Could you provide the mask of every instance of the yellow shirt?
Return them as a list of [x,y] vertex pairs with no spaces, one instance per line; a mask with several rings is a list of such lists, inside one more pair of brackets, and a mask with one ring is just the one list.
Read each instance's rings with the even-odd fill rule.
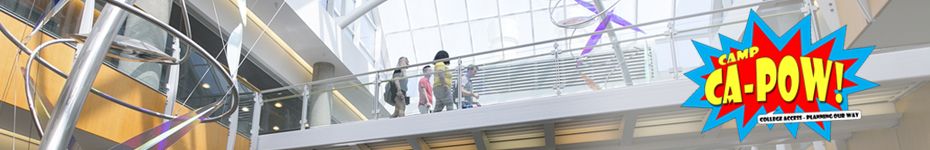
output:
[[442,62],[439,62],[435,64],[435,67],[434,72],[444,72],[445,80],[445,84],[443,85],[438,75],[440,74],[436,74],[434,77],[433,87],[444,86],[448,87],[446,88],[451,88],[452,82],[452,73],[447,70],[449,70],[447,66]]

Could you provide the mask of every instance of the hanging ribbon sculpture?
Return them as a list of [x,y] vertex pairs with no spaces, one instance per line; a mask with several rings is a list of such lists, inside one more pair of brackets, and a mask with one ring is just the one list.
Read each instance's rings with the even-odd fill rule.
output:
[[[613,10],[611,10],[606,13],[607,14],[606,19],[602,20],[597,27],[594,32],[604,31],[611,22],[621,26],[628,26],[633,24],[613,13]],[[602,88],[596,84],[596,82],[589,78],[583,73],[580,71],[578,71],[579,75],[583,78],[586,84],[593,90],[601,90]],[[598,11],[595,5],[589,3],[582,0],[575,0],[575,2],[593,12],[599,16],[601,15]],[[584,47],[587,47],[597,45],[603,34],[596,34],[591,36],[587,42]],[[594,48],[587,48],[582,51],[581,57],[585,57],[585,55],[591,52]],[[579,59],[576,64],[575,68],[578,69],[582,63],[584,59]],[[645,32],[638,28],[633,27],[632,30],[645,34]]]

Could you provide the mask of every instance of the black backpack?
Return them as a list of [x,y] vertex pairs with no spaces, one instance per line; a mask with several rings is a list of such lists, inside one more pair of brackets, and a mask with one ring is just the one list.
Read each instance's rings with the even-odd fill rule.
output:
[[[394,98],[396,97],[397,89],[393,81],[392,81],[385,83],[385,87],[384,100],[386,103],[391,105],[394,106]],[[410,97],[405,95],[405,101],[406,105],[409,105],[410,103]],[[406,93],[406,91],[402,91],[405,93]]]

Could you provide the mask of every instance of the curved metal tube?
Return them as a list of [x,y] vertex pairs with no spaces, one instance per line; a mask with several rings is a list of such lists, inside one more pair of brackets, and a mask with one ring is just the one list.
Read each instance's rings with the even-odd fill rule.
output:
[[[203,55],[211,56],[208,52],[198,44],[184,34],[152,16],[130,5],[121,2],[117,2],[112,0],[104,0],[106,3],[111,4],[120,8],[125,11],[129,12],[156,25],[164,30],[168,31],[168,33],[178,38],[183,40],[192,46],[197,49],[197,52]],[[213,122],[228,116],[237,110],[238,107],[239,97],[238,87],[231,86],[229,92],[233,98],[231,107],[225,112],[220,116],[205,119],[201,122]],[[235,82],[229,72],[225,71],[224,79],[231,85],[235,85]],[[208,61],[218,66],[222,65],[217,60],[212,57],[207,57]]]
[[[143,113],[161,118],[168,119],[173,119],[177,117],[156,112],[155,112],[129,104],[93,88],[92,87],[90,92],[112,102],[116,103],[123,106]],[[27,73],[31,67],[31,63],[33,59],[53,72],[60,76],[64,78],[68,78],[68,75],[62,71],[58,69],[40,57],[36,56],[37,57],[30,57],[30,61],[27,64]],[[29,90],[35,91],[34,85],[27,85],[26,89],[29,95],[34,95]],[[32,55],[37,55],[39,49],[45,47],[40,45],[35,53],[28,51],[23,51],[26,53]],[[32,102],[33,98],[27,97]],[[49,43],[45,46],[52,44],[54,43]],[[64,42],[72,42],[67,40]],[[35,109],[32,106],[31,109]],[[63,40],[62,38],[58,40]],[[60,41],[56,43],[61,43]]]
[[26,82],[24,82],[25,86],[25,90],[28,104],[33,120],[36,124],[36,127],[40,138],[44,135],[44,131],[41,125],[40,121],[36,112],[35,103],[34,99],[36,89],[32,82],[29,82],[30,78],[29,75],[32,67],[31,67],[33,60],[37,57],[39,52],[43,49],[49,45],[58,43],[71,42],[77,42],[73,39],[57,39],[42,44],[37,47],[34,53],[30,54],[30,58],[27,61],[26,67],[24,73]]
[[[182,16],[185,26],[186,35],[189,37],[191,36],[191,32],[189,18],[187,10],[186,1],[187,0],[179,0],[180,2]],[[179,60],[178,64],[180,64],[184,62],[188,59],[188,55],[189,56],[191,51],[188,49],[184,56]]]

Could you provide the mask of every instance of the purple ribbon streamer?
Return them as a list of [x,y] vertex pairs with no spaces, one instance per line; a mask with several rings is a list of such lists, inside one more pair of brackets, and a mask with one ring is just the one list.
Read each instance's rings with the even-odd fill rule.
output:
[[[633,24],[631,23],[613,13],[613,9],[607,13],[608,15],[606,20],[602,20],[599,26],[595,30],[594,32],[597,32],[605,30],[607,25],[608,25],[608,21],[615,23],[622,26],[628,26]],[[588,42],[586,43],[585,47],[592,46],[597,44],[602,35],[603,34],[595,34],[590,37]],[[586,2],[582,0],[574,0],[579,4],[591,11],[595,13],[599,13],[598,12],[594,5],[590,3]],[[588,48],[583,50],[581,54],[582,56],[586,54],[591,52],[594,48]],[[645,34],[645,32],[638,28],[633,27],[632,30],[640,32]],[[580,65],[581,61],[579,61],[577,65]]]

